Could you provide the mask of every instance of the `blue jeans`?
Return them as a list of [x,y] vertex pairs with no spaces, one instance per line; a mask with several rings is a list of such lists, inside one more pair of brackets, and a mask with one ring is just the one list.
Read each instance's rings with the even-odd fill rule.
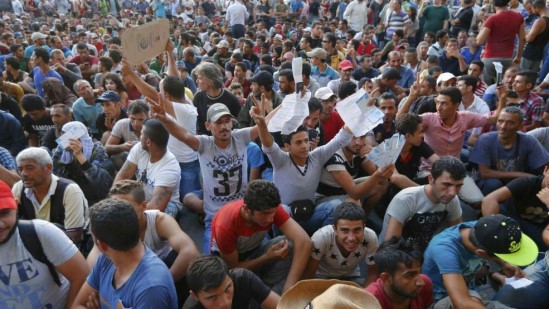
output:
[[544,51],[543,64],[542,64],[540,73],[538,79],[538,83],[541,83],[545,77],[549,72],[549,44],[548,42],[545,46]]
[[207,216],[206,216],[204,220],[205,225],[204,238],[203,249],[202,251],[204,255],[209,255],[211,250],[210,251],[211,241],[211,233],[212,223],[213,217]]
[[180,200],[182,201],[184,197],[187,193],[201,189],[200,178],[200,169],[199,160],[194,161],[185,163],[179,163],[181,170],[181,177],[179,187]]
[[504,186],[504,184],[501,180],[497,179],[482,179],[478,181],[477,180],[477,185],[483,194],[485,196],[486,196],[492,192]]
[[[334,223],[333,213],[336,207],[340,204],[342,200],[336,199],[325,202],[319,204],[315,206],[314,212],[311,217],[305,220],[296,220],[299,225],[311,236],[320,228]],[[291,208],[286,205],[282,205],[287,212],[291,214]]]
[[177,203],[170,201],[167,205],[164,211],[164,212],[177,220],[180,212],[182,208],[182,204],[178,202],[179,203]]
[[509,285],[506,285],[501,288],[493,299],[514,308],[524,309],[535,308],[549,308],[549,286],[549,271],[548,256],[538,261],[524,270],[528,278],[534,282],[530,285],[522,288],[516,289]]
[[245,25],[239,24],[235,24],[231,26],[231,28],[233,33],[233,37],[236,39],[240,38],[245,36]]

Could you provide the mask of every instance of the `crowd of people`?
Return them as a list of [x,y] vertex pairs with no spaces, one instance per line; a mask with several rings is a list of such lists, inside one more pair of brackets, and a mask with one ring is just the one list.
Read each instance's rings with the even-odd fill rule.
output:
[[[0,308],[413,308],[547,308],[549,276],[549,64],[549,3],[543,0],[199,0],[11,0],[0,9],[0,115]],[[170,37],[162,53],[142,64],[129,63],[121,44],[124,31],[158,19],[169,19]],[[358,91],[383,114],[380,124],[358,137],[337,110],[341,101],[355,100]],[[293,113],[288,101],[300,102],[307,96],[308,112],[292,130],[272,133],[277,113]],[[399,133],[404,143],[394,163],[378,166],[372,154]],[[191,238],[179,220],[193,211],[204,229],[203,241]],[[292,66],[294,58],[302,58],[301,77]],[[489,284],[494,291],[488,297],[480,287]]]

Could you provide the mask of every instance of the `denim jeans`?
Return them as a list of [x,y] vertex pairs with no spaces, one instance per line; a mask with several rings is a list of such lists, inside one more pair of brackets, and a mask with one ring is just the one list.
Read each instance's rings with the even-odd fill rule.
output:
[[201,189],[200,178],[200,169],[199,160],[194,161],[185,163],[179,163],[181,170],[181,177],[179,187],[180,199],[182,200],[187,193]]
[[182,208],[182,204],[178,202],[177,203],[175,202],[169,201],[164,211],[164,212],[177,220],[178,220],[178,217]]
[[[333,217],[333,213],[336,207],[340,204],[342,200],[336,199],[325,202],[323,202],[315,206],[314,212],[311,217],[305,220],[296,220],[299,225],[306,231],[309,236],[313,235],[318,229],[327,225],[333,224],[334,219]],[[282,205],[287,212],[291,214],[291,208],[286,205]]]
[[534,282],[528,286],[522,288],[516,289],[509,285],[506,285],[501,288],[495,296],[494,299],[504,304],[514,308],[525,309],[549,308],[549,286],[549,266],[547,253],[546,251],[546,256],[524,270],[528,278]]
[[538,79],[538,83],[541,83],[547,74],[549,74],[549,43],[545,44],[543,62],[541,69]]

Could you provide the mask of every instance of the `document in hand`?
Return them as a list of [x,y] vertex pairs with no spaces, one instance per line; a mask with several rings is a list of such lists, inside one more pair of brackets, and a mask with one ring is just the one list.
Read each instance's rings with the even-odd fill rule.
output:
[[405,137],[397,133],[390,138],[383,140],[385,141],[372,149],[372,151],[368,154],[368,158],[374,162],[377,166],[381,168],[396,162],[404,145],[405,141]]
[[61,145],[64,149],[68,147],[69,145],[70,139],[77,139],[81,138],[84,134],[88,134],[86,130],[82,128],[77,126],[73,126],[70,130],[66,132],[58,138],[56,140],[57,144]]
[[302,125],[304,120],[309,114],[308,102],[311,97],[311,92],[307,91],[302,97],[300,92],[299,96],[295,93],[290,94],[285,97],[282,102],[281,107],[271,119],[268,124],[268,128],[269,132],[280,132],[283,134],[289,134],[296,131],[299,126]]
[[364,89],[360,89],[358,92],[337,103],[336,108],[344,122],[348,126],[355,136],[363,136],[381,123],[384,115],[377,107],[368,105],[369,97],[368,93]]

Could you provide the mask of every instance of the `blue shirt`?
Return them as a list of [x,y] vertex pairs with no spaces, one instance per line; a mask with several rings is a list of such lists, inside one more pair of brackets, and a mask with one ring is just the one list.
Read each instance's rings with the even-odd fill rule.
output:
[[102,107],[100,103],[95,103],[91,105],[87,104],[83,98],[78,98],[73,104],[73,112],[74,120],[81,122],[86,125],[90,134],[98,133],[98,129],[96,127],[96,120],[99,115],[102,111]]
[[174,284],[173,279],[167,267],[150,249],[145,246],[145,253],[138,265],[129,278],[120,288],[116,289],[113,286],[114,275],[116,268],[112,261],[102,254],[101,254],[87,279],[87,283],[94,289],[98,291],[102,303],[102,307],[115,308],[120,308],[119,303],[125,308],[177,308],[177,297]]
[[155,11],[155,16],[158,18],[166,18],[166,12],[164,3],[160,1],[156,1],[154,4],[156,10]]
[[303,9],[303,2],[299,0],[292,0],[290,3],[290,8],[291,6],[292,13],[298,13],[299,11],[299,10]]
[[461,54],[463,57],[465,62],[469,65],[472,61],[476,60],[480,60],[480,56],[482,52],[482,47],[479,46],[475,54],[472,54],[469,48],[467,47],[462,48],[461,53]]
[[23,128],[21,124],[12,114],[2,111],[0,111],[0,132],[3,132],[0,135],[0,146],[6,148],[10,152],[12,156],[16,156],[20,151],[26,148]]
[[35,67],[33,70],[33,78],[36,90],[37,90],[37,94],[41,97],[43,97],[44,93],[42,84],[44,79],[47,78],[52,77],[58,79],[64,85],[64,81],[60,74],[56,71],[51,69],[45,74],[42,73],[39,67]]
[[321,73],[319,71],[318,66],[313,66],[311,72],[311,77],[313,78],[319,83],[320,87],[326,87],[329,81],[339,79],[340,77],[338,73],[330,66],[328,65],[325,70]]
[[8,150],[2,147],[0,147],[0,165],[7,169],[8,170],[16,170],[17,168],[15,161],[13,157],[9,152]]
[[[412,69],[409,68],[404,66],[400,66],[399,71],[401,77],[399,81],[397,83],[398,86],[403,88],[407,88],[407,89],[411,87],[415,80],[415,75]],[[386,70],[390,67],[388,67],[384,69]]]

